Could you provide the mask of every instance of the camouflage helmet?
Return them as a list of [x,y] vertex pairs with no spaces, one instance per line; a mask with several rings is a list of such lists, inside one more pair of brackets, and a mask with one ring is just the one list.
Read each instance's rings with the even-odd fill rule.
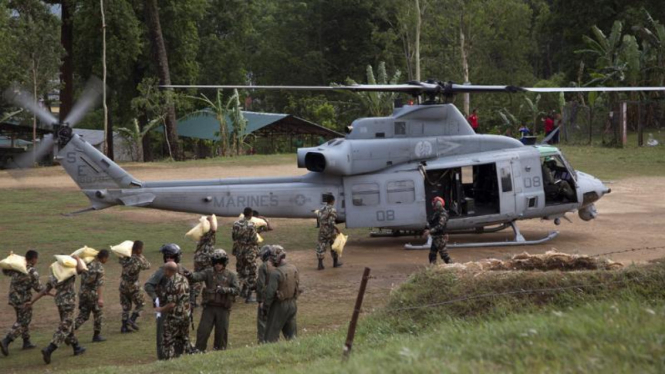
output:
[[167,262],[167,259],[172,258],[174,259],[174,262],[179,263],[182,252],[178,244],[172,243],[168,243],[170,244],[165,244],[160,248],[160,252],[163,254],[164,262]]
[[281,245],[271,245],[270,247],[269,258],[271,262],[275,265],[279,264],[283,258],[284,259],[286,257],[286,253],[284,249]]
[[226,266],[228,262],[228,256],[225,250],[221,249],[215,249],[211,255],[211,259],[212,265],[219,263],[224,264],[222,265]]
[[271,245],[265,245],[260,249],[259,254],[260,259],[264,262],[268,261],[271,251]]

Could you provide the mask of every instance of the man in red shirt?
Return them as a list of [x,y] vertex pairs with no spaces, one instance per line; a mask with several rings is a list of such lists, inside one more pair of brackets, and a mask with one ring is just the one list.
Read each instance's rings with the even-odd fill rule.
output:
[[543,119],[544,123],[545,137],[549,136],[549,135],[554,129],[554,121],[551,115],[548,115]]
[[472,114],[468,117],[468,121],[475,132],[478,133],[479,128],[478,121],[477,108],[475,108],[472,110]]

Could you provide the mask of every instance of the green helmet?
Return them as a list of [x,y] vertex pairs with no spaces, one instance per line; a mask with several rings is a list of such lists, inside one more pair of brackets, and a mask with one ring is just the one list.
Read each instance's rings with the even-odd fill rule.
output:
[[221,249],[217,249],[212,253],[211,258],[212,265],[219,263],[223,264],[225,267],[228,263],[228,256],[225,250]]
[[260,250],[259,252],[259,256],[263,262],[265,262],[269,259],[271,251],[271,245],[264,245]]

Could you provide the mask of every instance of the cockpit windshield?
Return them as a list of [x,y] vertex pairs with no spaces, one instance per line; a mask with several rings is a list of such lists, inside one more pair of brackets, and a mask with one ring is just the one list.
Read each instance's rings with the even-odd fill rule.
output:
[[560,154],[558,157],[560,158],[560,160],[563,164],[568,170],[574,179],[576,182],[577,180],[577,175],[575,170],[572,166],[563,155],[564,154]]

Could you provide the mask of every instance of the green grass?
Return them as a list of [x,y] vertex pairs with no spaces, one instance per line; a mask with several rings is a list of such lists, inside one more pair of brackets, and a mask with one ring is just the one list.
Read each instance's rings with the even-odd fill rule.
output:
[[[84,371],[140,373],[175,372],[218,372],[221,368],[229,372],[293,372],[437,372],[446,370],[461,372],[510,371],[573,372],[587,371],[664,372],[663,286],[665,282],[662,266],[648,269],[633,268],[622,273],[521,273],[484,282],[482,278],[457,278],[453,275],[427,271],[416,274],[398,290],[368,304],[383,304],[390,298],[390,308],[441,301],[456,296],[525,287],[565,286],[585,282],[604,282],[604,287],[525,297],[486,299],[405,313],[376,313],[361,320],[352,360],[342,367],[339,362],[345,330],[330,331],[331,327],[346,324],[353,299],[300,306],[299,325],[307,329],[298,341],[257,347],[253,345],[255,340],[255,307],[238,302],[232,314],[229,351],[185,358],[165,363],[154,363],[154,326],[149,306],[141,322],[141,333],[121,336],[118,331],[120,314],[116,290],[120,270],[114,259],[107,267],[106,310],[107,322],[104,333],[110,340],[102,345],[90,344],[91,320],[82,328],[79,337],[90,350],[83,356],[72,359],[70,348],[59,349],[49,370],[64,371],[80,368]],[[196,215],[170,216],[164,220],[157,214],[149,221],[135,209],[118,208],[71,217],[62,217],[60,213],[75,211],[88,205],[87,199],[78,191],[39,189],[13,189],[0,191],[0,252],[3,256],[11,250],[22,254],[29,248],[37,248],[41,254],[39,269],[44,279],[53,254],[69,253],[85,244],[98,249],[129,239],[142,239],[147,245],[146,255],[155,267],[162,261],[157,249],[166,242],[179,242],[185,251],[184,264],[191,267],[194,244],[184,239],[184,234],[196,221]],[[576,168],[604,179],[665,175],[665,155],[662,147],[622,149],[562,146],[564,153]],[[279,242],[290,250],[313,250],[317,231],[312,220],[277,221],[279,229],[264,236],[268,242]],[[295,155],[276,155],[156,163],[155,167],[238,166],[277,165],[295,162]],[[54,330],[57,311],[51,299],[45,298],[38,304],[32,326],[33,340],[41,347],[47,345]],[[10,357],[0,357],[0,372],[45,372],[38,351],[21,352],[17,342],[12,345]],[[223,219],[217,246],[230,249],[230,219]],[[13,311],[2,302],[0,322],[3,332],[13,321]],[[647,283],[612,284],[616,279],[647,278]],[[8,290],[8,278],[0,275],[0,290]],[[355,230],[350,233],[357,237],[367,234],[366,230]],[[141,276],[144,281],[151,270]]]
[[[168,167],[183,168],[195,166],[239,166],[243,167],[260,166],[280,165],[289,164],[296,165],[296,154],[273,154],[271,155],[247,155],[231,157],[217,157],[184,161],[180,162],[175,162],[171,160],[165,160],[151,163],[148,165],[156,165]],[[124,163],[123,166],[128,165],[132,165],[132,163]]]
[[[143,240],[146,244],[145,254],[153,265],[152,269],[142,273],[141,278],[144,282],[162,261],[158,250],[163,243],[178,242],[184,250],[183,264],[191,269],[195,244],[183,236],[197,221],[198,215],[176,215],[163,220],[159,214],[152,214],[150,222],[140,209],[117,208],[70,217],[62,217],[60,213],[75,211],[88,205],[87,199],[80,192],[42,189],[15,189],[0,191],[0,256],[4,257],[11,251],[21,254],[33,247],[40,252],[40,262],[37,266],[44,282],[54,254],[70,253],[84,245],[99,249],[128,240]],[[151,362],[155,360],[154,338],[155,331],[150,305],[140,321],[142,328],[139,334],[119,335],[120,311],[117,292],[120,274],[120,268],[114,255],[106,266],[107,284],[105,289],[106,317],[104,332],[109,341],[100,345],[90,343],[92,324],[91,320],[84,325],[79,335],[88,352],[75,360],[71,358],[71,349],[64,347],[55,352],[51,370],[62,370],[120,363],[126,365]],[[314,251],[318,231],[313,220],[274,220],[277,230],[263,235],[267,243],[280,243],[290,251],[297,250]],[[312,334],[327,329],[331,324],[340,325],[347,319],[353,299],[324,308],[320,306],[304,307],[301,322]],[[230,335],[231,349],[255,344],[255,306],[237,302],[233,313]],[[37,305],[31,328],[34,342],[41,348],[48,344],[57,324],[57,310],[51,298],[43,298]],[[43,372],[44,366],[38,350],[22,352],[19,341],[12,344],[10,357],[0,357],[0,372]],[[9,278],[0,275],[0,289],[4,295],[0,309],[0,333],[4,334],[14,320],[13,309],[6,305],[6,293],[9,287]],[[233,218],[220,219],[221,226],[216,246],[230,250],[231,246],[230,232]],[[366,229],[351,234],[359,236],[366,233]],[[233,258],[231,266],[235,270]]]
[[652,177],[665,175],[665,146],[649,147],[628,146],[624,148],[611,148],[599,146],[571,146],[559,145],[559,147],[575,169],[583,171],[605,180],[612,179],[622,179],[632,177]]
[[[289,342],[186,357],[176,360],[122,368],[115,366],[95,369],[99,373],[113,373],[121,370],[129,374],[197,371],[201,373],[223,372],[288,373],[368,373],[441,372],[472,373],[485,372],[548,373],[589,372],[594,373],[621,372],[659,373],[665,371],[665,291],[662,287],[665,276],[665,263],[661,262],[644,267],[633,267],[617,272],[591,271],[570,273],[554,272],[546,274],[541,280],[531,272],[517,272],[506,275],[498,274],[483,277],[461,276],[429,269],[415,275],[393,294],[387,310],[361,319],[351,359],[343,365],[340,361],[344,330],[311,336]],[[403,312],[389,311],[398,306],[427,304],[442,299],[449,300],[461,294],[474,295],[478,292],[502,292],[508,287],[559,287],[567,284],[595,285],[599,287],[581,287],[549,295],[497,297],[488,299],[487,303],[472,303],[464,310],[453,307],[445,307]],[[611,280],[622,282],[611,285]]]

